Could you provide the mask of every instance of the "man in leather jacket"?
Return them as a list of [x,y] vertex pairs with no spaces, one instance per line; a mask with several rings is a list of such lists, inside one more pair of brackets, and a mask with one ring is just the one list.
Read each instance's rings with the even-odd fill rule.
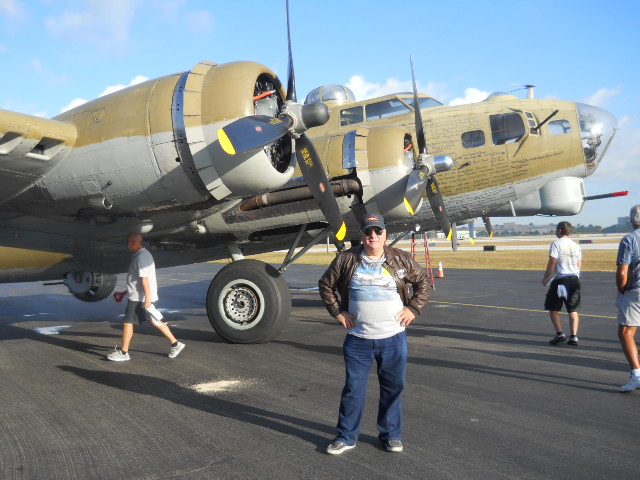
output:
[[426,272],[407,251],[386,246],[386,231],[383,218],[378,214],[367,214],[362,218],[361,229],[362,245],[350,249],[336,257],[319,281],[320,295],[329,313],[348,331],[344,341],[343,350],[346,369],[346,380],[342,393],[336,437],[327,448],[327,453],[336,455],[355,447],[361,428],[369,373],[374,360],[377,365],[380,393],[377,425],[380,439],[388,452],[400,452],[404,449],[401,441],[402,421],[402,402],[401,395],[405,385],[407,354],[406,327],[419,315],[427,304],[432,283]]

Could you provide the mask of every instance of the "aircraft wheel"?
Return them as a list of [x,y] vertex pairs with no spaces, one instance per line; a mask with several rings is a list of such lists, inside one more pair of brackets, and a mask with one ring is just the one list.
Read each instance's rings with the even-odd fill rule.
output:
[[219,271],[212,281],[207,293],[207,312],[210,322],[217,333],[229,343],[262,343],[270,341],[277,337],[287,322],[291,311],[291,299],[289,287],[281,274],[273,266],[257,260],[247,259],[233,262]]

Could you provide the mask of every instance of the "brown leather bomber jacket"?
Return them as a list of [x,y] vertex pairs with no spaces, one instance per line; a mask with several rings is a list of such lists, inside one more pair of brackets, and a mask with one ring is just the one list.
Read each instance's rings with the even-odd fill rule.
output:
[[[428,301],[431,289],[431,279],[427,275],[427,271],[418,264],[408,252],[384,245],[384,252],[386,261],[384,265],[392,275],[395,281],[404,306],[408,307],[417,316],[421,313]],[[361,263],[361,256],[365,247],[361,245],[350,249],[336,256],[319,281],[319,289],[320,295],[329,313],[335,318],[342,311],[348,311],[349,294],[348,289],[352,276]],[[409,286],[413,286],[413,293],[410,297]]]

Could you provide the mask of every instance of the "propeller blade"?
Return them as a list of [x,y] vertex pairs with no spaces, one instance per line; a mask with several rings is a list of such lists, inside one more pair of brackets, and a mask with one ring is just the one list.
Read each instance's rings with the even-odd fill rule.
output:
[[[438,222],[440,227],[447,236],[451,233],[451,223],[448,217],[438,183],[434,175],[435,173],[433,158],[429,163],[432,170],[425,164],[427,155],[426,136],[424,130],[423,121],[419,102],[413,62],[411,56],[410,59],[413,91],[416,137],[418,145],[418,150],[419,166],[409,176],[405,193],[404,203],[409,213],[414,215],[421,199],[426,187],[427,195],[431,208]],[[457,247],[457,242],[453,243],[454,251]]]
[[[415,215],[416,211],[425,191],[429,177],[429,172],[427,167],[423,166],[413,170],[408,179],[404,197],[404,203],[407,210],[411,215]],[[413,88],[414,106],[416,137],[419,155],[426,155],[426,141],[423,126],[421,113],[418,102],[417,89],[412,58],[410,58]]]
[[475,236],[476,238],[475,231],[475,219],[468,222],[469,238],[469,240],[472,245],[475,245]]
[[322,165],[317,152],[311,140],[304,133],[295,142],[295,146],[297,159],[304,178],[321,210],[332,229],[336,238],[341,241],[345,238],[346,232],[346,226],[331,187],[326,173]]
[[494,233],[493,231],[491,222],[489,217],[487,216],[482,216],[483,221],[485,225],[485,227],[490,238],[492,238]]
[[451,228],[450,230],[447,238],[451,240],[452,244],[452,247],[453,251],[457,251],[458,246],[457,231],[457,227],[455,222],[451,222]]
[[449,236],[451,229],[451,223],[449,220],[442,197],[437,180],[434,176],[428,178],[429,180],[427,186],[427,194],[431,208],[445,236]]
[[239,119],[218,130],[218,138],[224,151],[230,155],[246,152],[257,149],[274,142],[286,134],[293,123],[292,119],[286,115],[279,117],[272,117],[261,115],[255,115]]
[[405,206],[410,214],[414,216],[428,183],[428,172],[423,168],[421,169],[414,169],[409,176],[407,183],[407,187],[405,192],[404,201]]
[[416,134],[418,145],[418,154],[427,154],[426,141],[426,137],[424,132],[423,123],[420,106],[419,106],[417,89],[412,58],[410,57],[411,68],[413,89],[414,105],[415,122]]
[[289,12],[289,4],[288,0],[286,2],[287,35],[288,39],[288,53],[289,57],[288,72],[288,77],[287,94],[286,101],[296,102],[297,101],[295,85],[295,79],[291,43],[290,27]]

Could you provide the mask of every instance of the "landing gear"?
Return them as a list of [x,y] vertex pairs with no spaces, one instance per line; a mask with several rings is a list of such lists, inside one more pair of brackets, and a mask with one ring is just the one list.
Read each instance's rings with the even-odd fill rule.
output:
[[226,265],[214,278],[207,293],[207,313],[212,326],[221,337],[232,343],[262,343],[270,341],[277,337],[286,324],[291,313],[291,297],[288,285],[281,274],[272,266],[260,261],[249,259],[243,259]]

